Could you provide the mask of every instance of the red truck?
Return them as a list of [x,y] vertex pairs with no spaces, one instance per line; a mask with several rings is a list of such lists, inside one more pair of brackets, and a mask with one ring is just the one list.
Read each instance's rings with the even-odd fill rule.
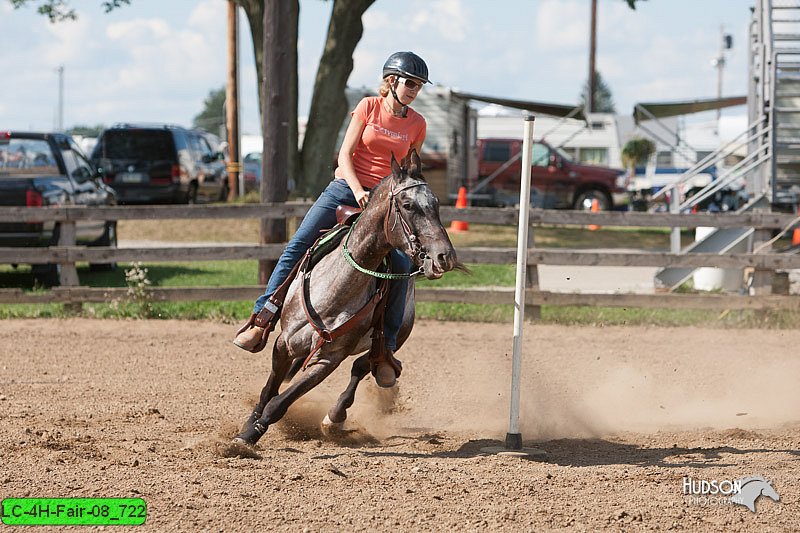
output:
[[[534,207],[569,209],[591,209],[592,203],[596,198],[600,210],[612,210],[628,204],[625,170],[575,163],[561,151],[542,140],[534,142],[532,164],[531,202]],[[470,189],[469,196],[473,206],[506,206],[519,204],[519,183],[521,172],[521,159],[522,141],[518,139],[489,138],[478,140],[478,182]]]

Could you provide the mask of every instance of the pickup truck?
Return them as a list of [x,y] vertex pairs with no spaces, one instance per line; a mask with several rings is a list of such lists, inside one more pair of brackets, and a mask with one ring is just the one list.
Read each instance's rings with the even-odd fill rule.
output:
[[[628,204],[628,195],[625,187],[626,181],[625,170],[575,163],[564,153],[543,140],[534,142],[533,148],[531,188],[532,192],[531,202],[534,207],[567,209],[590,210],[595,199],[599,210],[613,210]],[[500,207],[519,204],[519,183],[521,172],[522,139],[487,138],[478,140],[478,183],[467,193],[473,206],[495,206]]]
[[[102,176],[86,157],[71,137],[60,133],[33,133],[0,131],[0,206],[26,206],[30,207],[79,205],[88,206],[116,205],[116,193],[103,183]],[[0,247],[24,247],[51,246],[57,244],[59,237],[59,223],[51,221],[20,220],[13,222],[0,222]],[[76,223],[76,243],[92,246],[117,246],[116,221],[81,220]],[[52,264],[33,265],[33,274],[41,283],[49,285],[58,284],[58,265]],[[94,270],[108,270],[114,268],[114,264],[89,265]]]

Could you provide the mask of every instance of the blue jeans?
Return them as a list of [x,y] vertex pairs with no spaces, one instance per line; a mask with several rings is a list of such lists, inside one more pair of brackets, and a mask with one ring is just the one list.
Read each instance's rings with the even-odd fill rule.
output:
[[[280,257],[270,277],[264,294],[256,300],[253,311],[257,313],[261,311],[268,299],[286,279],[295,265],[299,261],[320,235],[320,230],[332,228],[336,223],[335,211],[339,205],[358,206],[351,189],[344,180],[334,179],[325,189],[303,219],[299,227]],[[392,351],[396,350],[397,336],[402,323],[409,280],[391,280],[384,319],[384,330],[386,347]],[[393,250],[390,254],[393,272],[410,272],[412,267],[410,259],[400,250]]]

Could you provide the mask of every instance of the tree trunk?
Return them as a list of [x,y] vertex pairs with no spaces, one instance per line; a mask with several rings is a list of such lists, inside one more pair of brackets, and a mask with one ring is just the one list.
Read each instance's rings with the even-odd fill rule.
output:
[[[291,39],[296,27],[292,20],[296,18],[296,2],[280,0],[266,0],[264,12],[264,52],[263,115],[263,143],[261,197],[262,202],[285,202],[287,198],[287,186],[289,167],[289,133],[292,120],[296,121],[296,107],[294,114],[290,110],[292,70],[296,70],[296,40]],[[285,220],[261,219],[261,244],[286,242],[286,225]],[[266,284],[267,275],[274,267],[274,261],[259,261],[259,283]]]
[[[248,18],[253,46],[256,66],[256,77],[260,122],[263,126],[263,111],[264,105],[262,101],[264,42],[264,0],[235,0],[238,4],[242,6]],[[290,68],[289,97],[288,105],[290,114],[288,135],[289,135],[288,149],[289,153],[288,176],[295,179],[298,173],[299,161],[297,118],[298,92],[297,56],[295,52]],[[289,30],[287,37],[293,49],[297,50],[297,42],[299,18],[299,0],[292,0],[294,5]]]
[[348,110],[348,106],[345,94],[346,84],[353,67],[353,53],[363,33],[362,15],[376,0],[335,0],[329,26],[325,48],[319,64],[300,161],[302,168],[297,177],[298,191],[313,196],[319,194],[332,177],[332,173],[337,136]]
[[263,104],[261,100],[262,92],[261,94],[263,80],[264,20],[264,0],[235,0],[242,7],[247,17],[250,29],[250,33],[254,51],[256,70],[256,78],[259,109],[259,114],[263,119]]

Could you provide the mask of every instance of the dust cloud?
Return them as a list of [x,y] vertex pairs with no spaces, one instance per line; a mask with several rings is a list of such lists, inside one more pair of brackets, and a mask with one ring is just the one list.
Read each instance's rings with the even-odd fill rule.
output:
[[[520,428],[525,440],[602,437],[622,432],[651,432],[711,428],[718,429],[775,427],[800,420],[800,400],[795,392],[800,376],[800,359],[794,358],[794,346],[800,345],[800,331],[761,331],[678,328],[574,327],[543,325],[527,325],[523,337]],[[395,389],[379,389],[369,376],[360,385],[340,439],[343,445],[389,438],[411,430],[460,433],[475,438],[502,439],[508,430],[511,377],[511,326],[507,324],[467,324],[420,322],[406,346],[396,354],[404,363],[404,371]],[[333,438],[322,434],[319,424],[348,383],[352,357],[321,385],[299,400],[275,428],[291,439]]]

